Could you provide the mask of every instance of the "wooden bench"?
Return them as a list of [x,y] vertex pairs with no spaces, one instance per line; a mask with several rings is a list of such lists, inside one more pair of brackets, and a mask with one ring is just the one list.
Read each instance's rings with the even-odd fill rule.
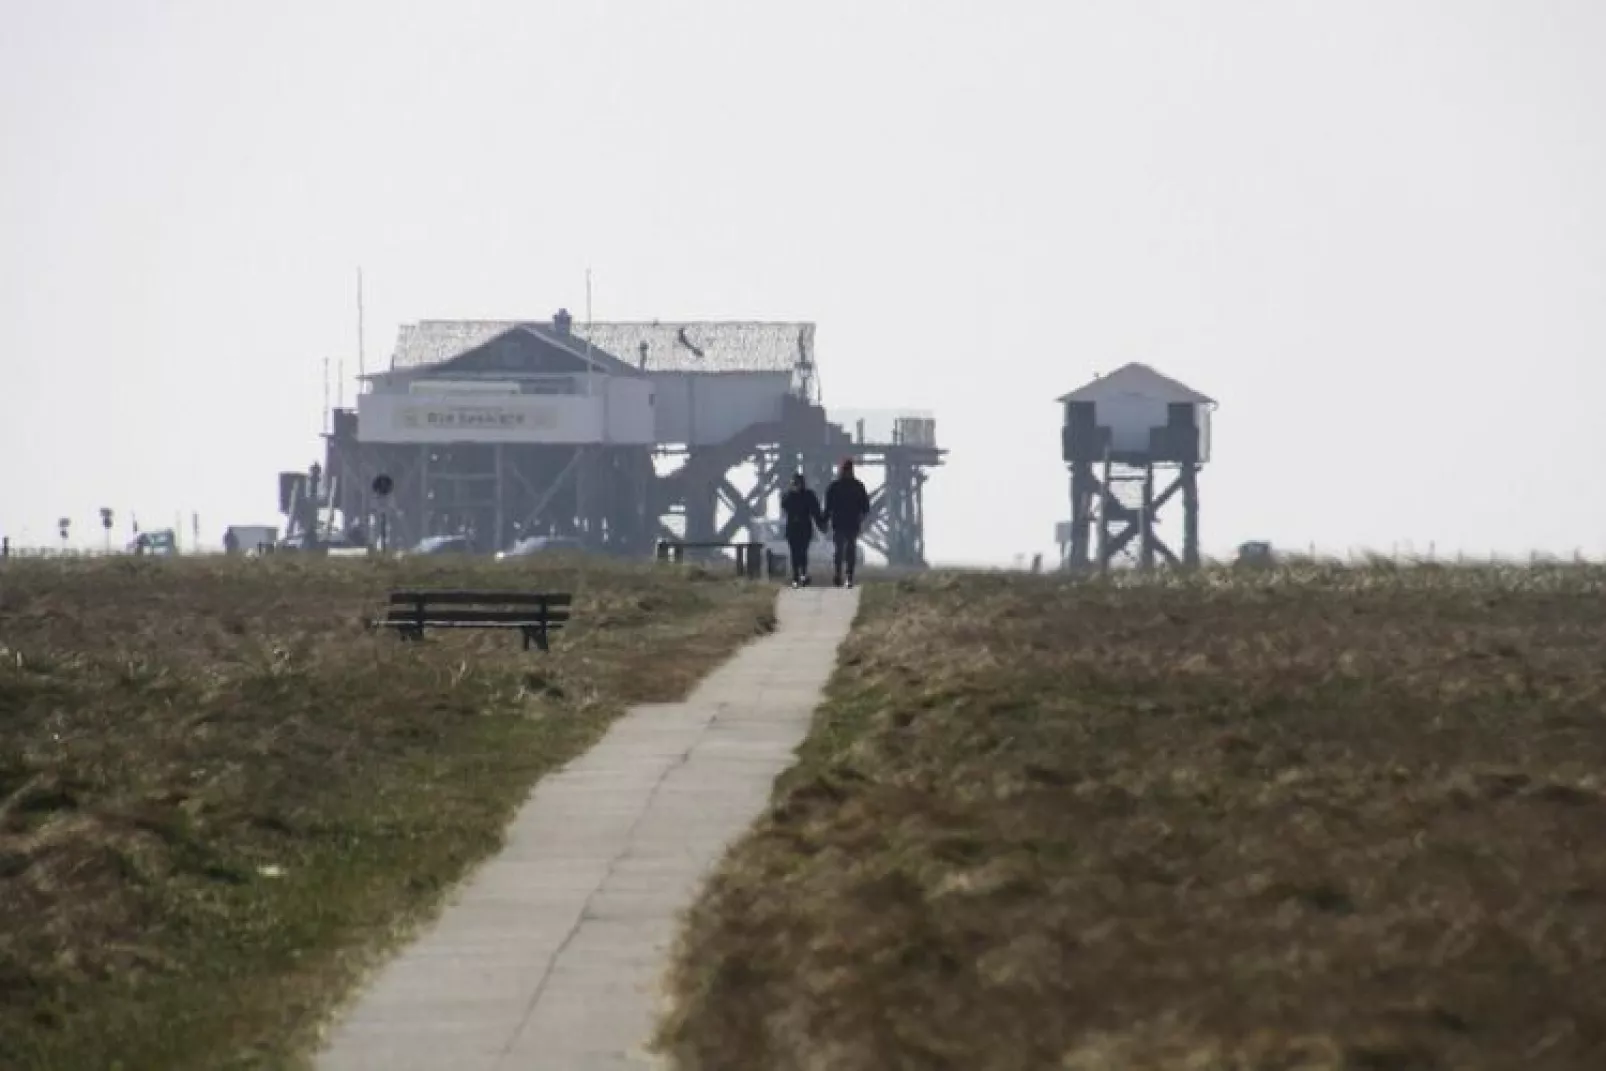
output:
[[682,563],[685,559],[687,549],[711,554],[723,550],[733,550],[735,554],[735,569],[738,576],[757,578],[763,574],[765,545],[760,542],[737,542],[660,540],[657,545],[657,559],[662,562]]
[[549,633],[564,627],[569,620],[572,595],[513,591],[408,590],[391,592],[387,615],[375,624],[381,627],[395,628],[402,640],[421,641],[427,628],[461,628],[520,629],[523,639],[523,647],[549,651]]

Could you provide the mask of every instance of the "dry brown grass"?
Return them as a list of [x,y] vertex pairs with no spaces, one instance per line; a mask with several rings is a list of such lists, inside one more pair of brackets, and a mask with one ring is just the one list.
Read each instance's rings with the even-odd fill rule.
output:
[[732,851],[691,913],[670,979],[678,1002],[659,1039],[682,1071],[1164,1069],[1203,1071],[1606,1068],[1606,572],[1596,569],[1302,569],[1253,575],[1213,572],[1189,584],[1073,583],[1015,576],[936,576],[866,589],[863,615],[798,765],[778,784],[771,810]]
[[[278,560],[213,562],[121,560],[92,563],[13,563],[0,568],[0,1067],[60,1069],[282,1067],[303,1056],[330,1004],[353,984],[376,951],[395,943],[470,865],[496,848],[507,817],[540,775],[586,748],[630,702],[675,699],[744,640],[773,625],[773,590],[701,574],[582,563],[494,566]],[[390,587],[405,583],[492,586],[574,591],[576,620],[548,655],[521,652],[516,633],[459,633],[412,646],[362,627]]]

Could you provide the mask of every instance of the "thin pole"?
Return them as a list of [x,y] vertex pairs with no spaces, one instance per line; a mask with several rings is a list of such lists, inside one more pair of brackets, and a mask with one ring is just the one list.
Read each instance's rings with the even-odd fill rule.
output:
[[330,389],[329,366],[329,360],[326,356],[323,360],[323,402],[320,420],[322,432],[327,432],[329,427]]
[[364,314],[362,272],[360,265],[356,272],[357,286],[356,300],[357,305],[358,378],[365,376]]
[[591,359],[592,293],[592,275],[591,270],[588,266],[585,271],[586,321],[587,396],[591,397],[594,393],[594,370]]

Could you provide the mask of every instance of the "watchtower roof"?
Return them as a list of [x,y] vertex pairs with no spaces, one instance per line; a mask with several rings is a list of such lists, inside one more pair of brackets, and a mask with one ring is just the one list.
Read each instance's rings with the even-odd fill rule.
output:
[[1136,394],[1168,403],[1183,403],[1216,405],[1214,400],[1140,362],[1131,362],[1106,375],[1097,378],[1056,400],[1061,403],[1082,402],[1096,402],[1119,395]]

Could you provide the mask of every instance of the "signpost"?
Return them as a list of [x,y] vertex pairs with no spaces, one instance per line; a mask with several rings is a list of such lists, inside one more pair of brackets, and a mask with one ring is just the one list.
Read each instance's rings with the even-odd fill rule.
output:
[[114,521],[114,516],[112,508],[102,507],[99,511],[104,534],[104,549],[108,554],[111,550],[111,533]]
[[63,517],[58,520],[58,529],[63,551],[65,553],[67,546],[71,524],[71,519],[67,517]]

